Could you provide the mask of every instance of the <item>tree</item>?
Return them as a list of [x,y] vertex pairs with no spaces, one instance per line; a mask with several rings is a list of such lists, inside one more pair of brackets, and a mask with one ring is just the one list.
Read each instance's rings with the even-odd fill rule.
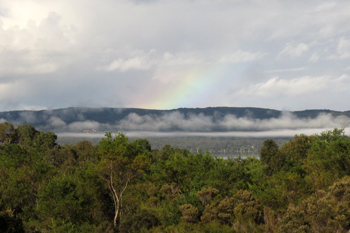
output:
[[276,155],[278,151],[278,146],[274,140],[270,139],[264,141],[263,146],[260,151],[260,159],[262,164],[264,165],[268,165],[267,172],[267,173],[271,173],[272,169],[274,165],[273,163],[275,159],[274,158]]
[[0,143],[9,143],[13,142],[13,141],[15,137],[15,130],[13,125],[6,122],[0,124]]
[[97,148],[97,152],[100,157],[100,161],[98,167],[101,175],[107,184],[114,202],[115,213],[113,223],[116,228],[118,220],[120,220],[121,210],[122,212],[123,195],[131,181],[139,175],[143,173],[148,164],[148,157],[141,151],[136,149],[134,144],[128,142],[128,138],[124,135],[120,133],[113,139],[111,133],[109,132],[105,134],[106,137],[101,140]]
[[55,146],[56,146],[57,135],[51,132],[45,132],[39,131],[36,135],[34,140],[33,141],[35,147],[40,148],[43,150],[51,149]]
[[318,190],[315,196],[313,195],[303,200],[296,206],[291,203],[283,218],[280,227],[279,232],[349,232],[350,228],[350,214],[349,210],[350,206],[350,176],[345,176],[338,181],[333,183],[326,192],[325,190]]
[[33,145],[33,141],[35,137],[38,132],[33,126],[29,125],[21,125],[16,128],[16,130],[17,140],[20,145],[25,146],[31,146]]
[[319,135],[316,135],[313,139],[305,161],[305,169],[308,173],[307,177],[308,183],[312,185],[316,190],[322,188],[326,187],[332,184],[334,180],[342,178],[345,175],[350,175],[350,138],[345,135],[344,129],[333,129],[335,130],[323,132]]

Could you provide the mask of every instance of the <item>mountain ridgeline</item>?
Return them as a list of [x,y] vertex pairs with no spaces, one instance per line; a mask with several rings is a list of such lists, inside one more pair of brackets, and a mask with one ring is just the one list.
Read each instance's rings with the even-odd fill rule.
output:
[[[25,124],[29,124],[41,130],[59,132],[80,132],[95,129],[102,132],[106,130],[143,131],[236,131],[249,131],[268,130],[268,128],[260,128],[261,122],[265,123],[270,120],[275,119],[293,120],[310,121],[321,116],[328,116],[326,120],[334,122],[333,118],[342,119],[340,123],[333,127],[346,127],[349,122],[350,115],[350,111],[317,110],[291,111],[282,111],[270,109],[245,107],[244,108],[234,107],[181,108],[168,110],[159,110],[132,108],[96,108],[72,107],[60,109],[35,111],[16,111],[0,112],[0,122],[8,122],[16,125]],[[285,127],[285,124],[279,124],[277,121],[277,128]],[[310,126],[309,122],[304,123]]]

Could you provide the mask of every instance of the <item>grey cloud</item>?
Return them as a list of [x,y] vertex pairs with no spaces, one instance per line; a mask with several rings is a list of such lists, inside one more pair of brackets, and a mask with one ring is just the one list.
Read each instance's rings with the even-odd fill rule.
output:
[[278,54],[281,55],[286,55],[292,57],[298,57],[300,56],[305,52],[309,50],[309,46],[308,45],[304,43],[300,43],[297,45],[295,45],[295,46],[289,43],[288,43],[284,49]]
[[249,62],[263,58],[264,54],[260,52],[253,53],[239,50],[239,51],[236,52],[230,55],[226,55],[221,58],[220,62],[227,63],[234,63],[245,62]]
[[[113,60],[110,64],[103,66],[98,66],[97,70],[105,71],[109,72],[114,71],[126,72],[132,70],[141,70],[141,71],[153,69],[156,70],[168,69],[172,67],[176,67],[193,66],[200,65],[203,63],[216,63],[219,61],[213,60],[200,58],[198,54],[177,53],[173,54],[168,52],[160,53],[154,50],[150,50],[149,52],[142,51],[132,52],[132,56],[125,58],[117,58]],[[254,60],[259,58],[263,55],[260,53],[252,53],[239,51],[239,53],[245,54],[243,58],[238,58],[237,54],[235,59],[239,59],[245,62]],[[229,62],[226,57],[221,59],[226,59],[226,60],[222,62]],[[241,62],[239,61],[233,61],[236,62]]]
[[339,40],[336,51],[336,54],[331,55],[329,58],[332,59],[346,59],[350,58],[350,40],[348,40],[343,37],[342,36]]
[[154,3],[158,1],[161,1],[159,0],[131,0],[131,1],[136,3],[139,4],[147,4]]
[[[348,83],[337,79],[348,66],[350,22],[350,3],[345,0],[330,2],[325,0],[317,1],[234,1],[226,0],[212,1],[208,0],[200,1],[183,0],[177,1],[162,0],[102,1],[77,1],[73,4],[67,0],[56,2],[35,0],[26,2],[29,12],[22,14],[23,0],[4,1],[0,13],[6,11],[6,17],[0,16],[3,23],[0,28],[0,110],[72,107],[71,106],[164,108],[222,106],[252,106],[282,109],[328,108],[339,110],[349,110],[349,104],[340,100],[350,98],[348,92],[344,91]],[[189,97],[183,102],[170,101],[174,99],[181,99],[184,95]],[[169,100],[164,105],[158,105],[162,100]],[[327,79],[313,79],[313,77],[330,77]],[[200,124],[207,120],[201,117]],[[280,76],[275,80],[275,72]],[[182,90],[191,90],[186,94]],[[330,94],[324,95],[325,89]]]
[[298,77],[291,79],[282,79],[277,76],[272,78],[264,83],[257,83],[253,85],[243,88],[234,94],[237,96],[276,96],[276,95],[283,96],[293,96],[302,95],[308,93],[313,93],[324,90],[334,91],[339,93],[340,89],[342,91],[349,90],[350,79],[349,79],[348,75],[344,74],[336,78],[327,76],[313,77],[303,76],[305,77]]
[[270,70],[264,71],[264,73],[277,73],[290,72],[294,72],[303,71],[307,70],[307,67],[299,67],[297,68],[286,69]]

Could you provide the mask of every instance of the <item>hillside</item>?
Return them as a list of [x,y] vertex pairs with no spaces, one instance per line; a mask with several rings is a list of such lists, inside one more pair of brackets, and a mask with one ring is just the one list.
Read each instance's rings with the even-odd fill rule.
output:
[[72,107],[70,108],[35,111],[18,111],[0,112],[0,122],[6,121],[15,125],[24,124],[30,124],[44,131],[65,132],[81,132],[85,131],[90,132],[110,130],[121,131],[195,131],[210,132],[214,131],[218,132],[223,131],[254,131],[276,129],[312,127],[318,128],[327,127],[347,127],[349,124],[350,111],[340,112],[341,111],[323,110],[283,111],[269,109],[244,107],[246,108],[229,107],[187,108],[183,108],[168,110],[161,110],[130,108],[78,108]]

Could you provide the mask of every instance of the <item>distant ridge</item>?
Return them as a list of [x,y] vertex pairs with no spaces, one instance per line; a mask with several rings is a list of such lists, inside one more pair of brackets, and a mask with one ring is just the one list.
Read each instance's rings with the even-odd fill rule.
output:
[[[56,131],[67,130],[68,125],[70,131],[80,131],[85,128],[102,127],[101,130],[105,130],[110,125],[117,126],[122,124],[132,126],[132,130],[137,130],[137,123],[144,126],[139,129],[144,130],[146,124],[150,122],[154,123],[158,119],[164,120],[164,124],[168,123],[174,125],[167,127],[163,126],[165,131],[178,130],[186,130],[177,125],[177,118],[184,122],[197,119],[196,123],[202,121],[209,121],[213,124],[225,121],[228,116],[233,116],[238,119],[265,120],[276,118],[280,118],[286,114],[299,119],[314,119],[325,113],[330,117],[338,117],[342,116],[350,118],[350,111],[335,111],[327,109],[311,109],[300,111],[283,111],[265,108],[245,107],[218,107],[196,108],[182,108],[167,110],[141,109],[139,108],[98,108],[76,107],[67,108],[48,110],[31,111],[29,110],[0,112],[0,122],[6,121],[15,125],[22,124],[30,124],[40,129],[45,130]],[[211,126],[205,131],[216,130],[220,131],[225,130],[222,126]],[[85,125],[82,125],[83,121]]]

